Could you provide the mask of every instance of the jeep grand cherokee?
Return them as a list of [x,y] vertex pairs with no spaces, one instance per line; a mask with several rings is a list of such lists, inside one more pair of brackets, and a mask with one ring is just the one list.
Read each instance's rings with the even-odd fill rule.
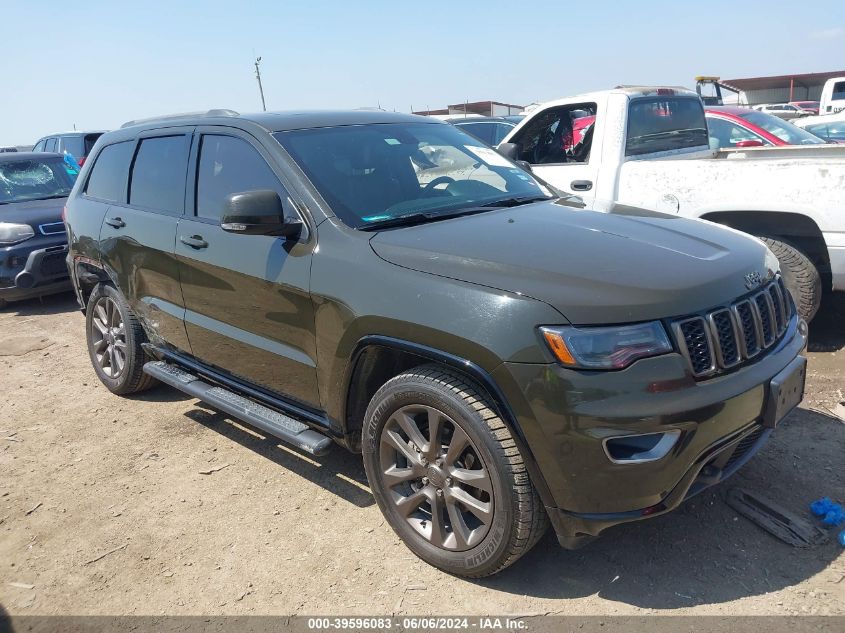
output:
[[373,495],[392,528],[419,557],[449,572],[476,577],[500,571],[531,548],[551,522],[562,545],[574,548],[612,525],[663,513],[732,473],[754,453],[803,393],[805,328],[779,276],[777,259],[760,241],[720,226],[623,207],[607,215],[587,210],[575,199],[560,197],[532,175],[454,126],[419,117],[379,112],[210,113],[130,123],[100,138],[68,201],[69,265],[86,320],[88,351],[98,378],[116,395],[137,392],[161,381],[317,456],[336,443],[361,453]]

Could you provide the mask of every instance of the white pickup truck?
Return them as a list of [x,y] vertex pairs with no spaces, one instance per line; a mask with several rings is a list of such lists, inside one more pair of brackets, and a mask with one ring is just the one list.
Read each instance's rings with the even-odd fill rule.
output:
[[696,93],[678,88],[625,87],[561,99],[538,106],[506,136],[497,149],[509,158],[529,162],[534,173],[561,190],[581,196],[589,207],[605,211],[617,203],[714,221],[762,238],[780,260],[784,278],[801,312],[809,321],[821,302],[822,289],[845,291],[845,146],[744,147],[736,149],[716,150],[718,140],[709,136],[702,104]]

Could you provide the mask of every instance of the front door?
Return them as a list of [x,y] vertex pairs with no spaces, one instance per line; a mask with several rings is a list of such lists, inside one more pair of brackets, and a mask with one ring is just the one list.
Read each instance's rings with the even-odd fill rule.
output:
[[176,244],[182,287],[186,308],[185,322],[193,354],[205,363],[222,368],[242,379],[315,407],[320,406],[316,383],[316,344],[314,334],[314,311],[309,292],[311,256],[315,242],[313,234],[298,241],[281,237],[233,234],[221,230],[220,223],[225,199],[230,194],[255,190],[274,190],[279,193],[288,216],[298,214],[279,176],[270,166],[267,153],[251,135],[229,128],[208,127],[200,130],[192,151],[193,207],[179,223]]
[[549,108],[535,116],[509,140],[519,146],[518,158],[531,164],[532,170],[536,175],[562,191],[579,196],[589,205],[595,198],[599,168],[598,148],[594,147],[592,142],[597,110],[596,103],[583,103]]

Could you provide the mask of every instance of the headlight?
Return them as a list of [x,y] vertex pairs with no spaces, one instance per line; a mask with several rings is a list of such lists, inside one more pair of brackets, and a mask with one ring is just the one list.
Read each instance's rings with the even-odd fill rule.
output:
[[555,357],[565,366],[587,369],[616,370],[625,368],[638,359],[668,353],[673,349],[665,330],[660,322],[650,322],[635,325],[585,328],[567,327],[540,327],[543,337]]
[[35,235],[34,231],[31,226],[24,224],[19,224],[0,222],[0,244],[4,245],[15,244],[27,240]]

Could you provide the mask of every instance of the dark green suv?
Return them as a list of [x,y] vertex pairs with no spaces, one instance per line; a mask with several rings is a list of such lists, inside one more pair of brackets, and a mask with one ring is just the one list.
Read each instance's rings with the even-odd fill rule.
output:
[[130,123],[99,139],[66,205],[70,269],[86,320],[89,354],[99,378],[115,394],[130,394],[162,381],[317,456],[336,443],[361,453],[374,497],[393,528],[419,557],[451,573],[478,577],[499,571],[531,548],[551,521],[562,545],[575,548],[611,525],[661,514],[741,467],[803,395],[805,329],[779,276],[777,260],[760,241],[717,225],[626,208],[600,214],[558,194],[526,171],[452,125],[414,116],[369,111],[283,113],[243,116],[227,110]]

